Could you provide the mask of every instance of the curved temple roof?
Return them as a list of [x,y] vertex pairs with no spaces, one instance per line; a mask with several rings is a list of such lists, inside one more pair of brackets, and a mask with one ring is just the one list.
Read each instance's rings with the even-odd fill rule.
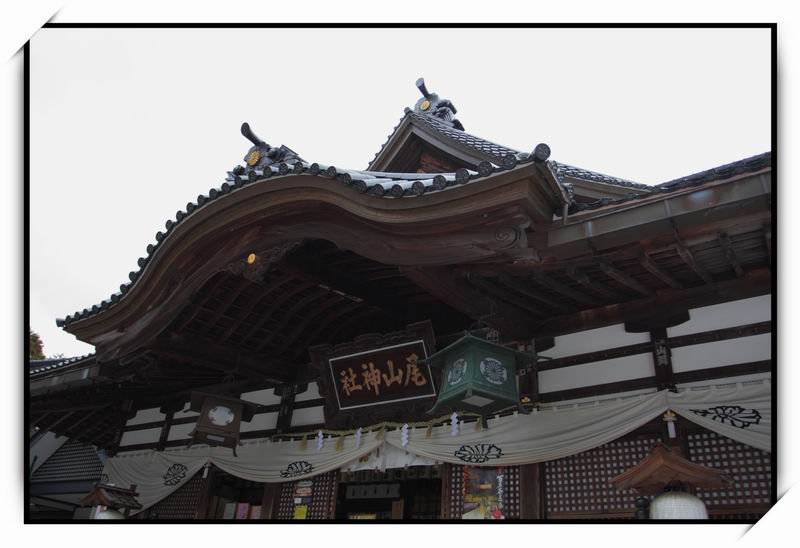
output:
[[[331,166],[306,162],[286,146],[272,147],[257,137],[245,123],[241,131],[254,145],[245,157],[245,163],[234,168],[219,187],[213,188],[175,213],[175,218],[166,221],[165,230],[156,232],[155,242],[147,246],[145,256],[137,260],[138,269],[129,273],[129,281],[121,285],[119,291],[100,303],[56,320],[57,326],[64,327],[97,314],[112,307],[122,299],[135,283],[146,266],[175,228],[208,204],[249,185],[269,184],[269,179],[308,175],[319,177],[350,188],[355,192],[381,199],[410,199],[427,194],[445,192],[453,188],[475,183],[496,173],[513,170],[527,163],[542,164],[561,188],[564,196],[568,198],[568,214],[613,204],[617,204],[658,193],[666,193],[742,172],[755,171],[771,164],[771,153],[767,153],[659,185],[649,186],[597,173],[549,160],[550,150],[547,145],[539,143],[531,153],[520,152],[466,133],[458,121],[419,111],[419,105],[425,102],[421,98],[416,110],[408,109],[395,130],[407,119],[417,121],[443,137],[491,157],[493,161],[481,161],[476,170],[461,168],[449,173],[398,173],[364,170],[341,169]],[[602,183],[619,187],[630,188],[633,192],[617,198],[604,198],[588,203],[578,203],[573,198],[570,178]],[[447,106],[446,112],[449,116],[456,112],[449,101],[440,102]],[[376,159],[392,137],[393,133],[377,154]],[[561,215],[563,211],[554,211],[555,216]]]

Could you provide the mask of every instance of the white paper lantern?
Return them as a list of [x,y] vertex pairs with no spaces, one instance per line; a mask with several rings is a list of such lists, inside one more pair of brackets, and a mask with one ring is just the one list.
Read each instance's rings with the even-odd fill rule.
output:
[[94,519],[99,520],[124,520],[125,518],[123,514],[116,510],[112,509],[103,509],[105,510],[98,511],[94,518]]
[[649,513],[650,519],[679,519],[708,520],[708,515],[707,510],[704,503],[698,498],[690,493],[678,491],[668,491],[656,497],[651,503]]

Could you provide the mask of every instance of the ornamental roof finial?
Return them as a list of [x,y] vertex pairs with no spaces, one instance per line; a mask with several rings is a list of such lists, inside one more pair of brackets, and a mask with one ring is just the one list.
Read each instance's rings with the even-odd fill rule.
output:
[[425,84],[424,78],[419,78],[416,82],[417,87],[423,95],[415,104],[414,111],[418,114],[429,115],[447,123],[453,127],[462,131],[464,130],[463,126],[454,116],[457,112],[456,108],[450,100],[440,98],[437,94],[429,92]]

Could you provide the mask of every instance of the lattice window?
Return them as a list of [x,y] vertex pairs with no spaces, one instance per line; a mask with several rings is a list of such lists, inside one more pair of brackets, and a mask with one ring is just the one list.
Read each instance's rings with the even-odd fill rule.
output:
[[508,519],[520,519],[520,466],[504,467],[505,481],[505,504],[506,514]]
[[293,518],[294,512],[294,499],[293,495],[296,482],[288,482],[281,484],[278,508],[276,515],[276,519],[283,520],[288,520]]
[[196,518],[196,514],[201,505],[201,501],[204,492],[205,482],[201,474],[196,474],[195,476],[171,494],[150,508],[147,512],[141,514],[147,514],[147,519],[160,520],[158,519],[170,520],[175,519],[190,520]]
[[[311,501],[308,510],[307,519],[332,519],[334,515],[338,484],[338,472],[334,471],[313,477]],[[295,505],[294,500],[294,493],[297,482],[282,483],[278,504],[276,519],[283,520],[290,520],[294,518]]]
[[546,506],[548,518],[571,517],[597,517],[632,518],[635,510],[635,500],[638,496],[631,490],[619,491],[610,484],[611,479],[636,464],[648,454],[650,450],[660,439],[656,434],[650,434],[614,441],[594,449],[565,458],[547,462],[545,466]]
[[706,505],[712,518],[731,518],[721,513],[732,514],[738,517],[742,515],[755,515],[759,517],[769,508],[772,477],[771,461],[769,453],[756,449],[710,431],[705,430],[700,432],[687,432],[687,441],[689,457],[693,462],[722,470],[734,478],[735,483],[731,488],[716,490],[707,490],[697,489],[696,494]]
[[463,487],[463,465],[457,465],[447,464],[444,471],[446,484],[445,500],[443,506],[443,519],[461,519],[463,508],[464,498]]
[[309,510],[308,519],[333,519],[338,485],[338,480],[337,471],[330,472],[313,477],[313,490],[312,501]]

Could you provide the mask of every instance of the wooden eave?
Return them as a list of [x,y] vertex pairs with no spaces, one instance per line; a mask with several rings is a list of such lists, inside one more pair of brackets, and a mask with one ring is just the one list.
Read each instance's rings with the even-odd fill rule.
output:
[[65,328],[80,339],[95,345],[101,361],[119,358],[151,340],[178,314],[185,303],[215,273],[254,250],[277,246],[290,240],[323,239],[383,264],[413,266],[441,266],[480,260],[507,260],[517,256],[528,256],[527,231],[551,222],[553,210],[562,206],[561,197],[554,194],[555,181],[549,180],[541,166],[530,162],[511,170],[498,172],[477,182],[409,199],[386,200],[355,193],[348,187],[315,177],[301,175],[275,178],[243,187],[198,210],[184,220],[166,237],[129,292],[114,307],[70,324]]

